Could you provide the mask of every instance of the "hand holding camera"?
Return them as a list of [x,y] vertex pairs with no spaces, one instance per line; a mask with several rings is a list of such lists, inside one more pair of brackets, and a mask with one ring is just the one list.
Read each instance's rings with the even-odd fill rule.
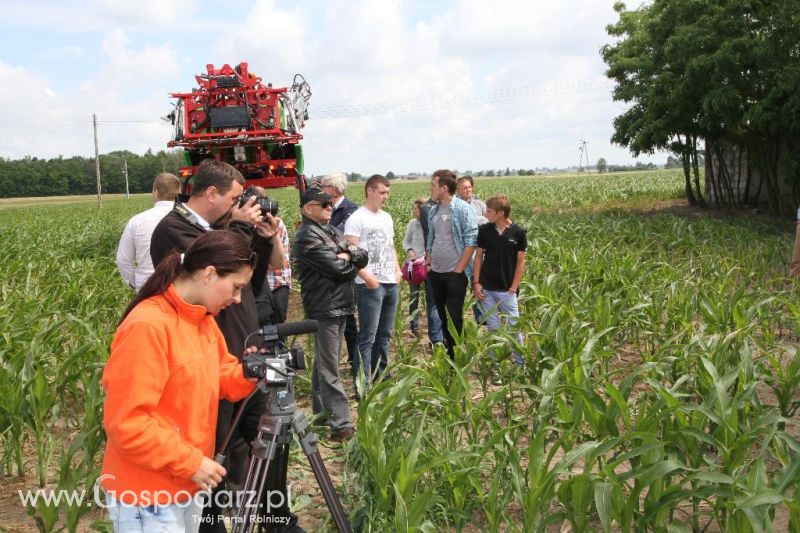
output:
[[256,198],[251,196],[251,197],[245,200],[243,195],[242,199],[231,208],[230,220],[232,221],[236,220],[248,223],[254,225],[258,224],[262,219],[261,208],[256,203]]
[[[277,223],[274,217],[278,216],[278,202],[267,197],[259,194],[254,186],[249,186],[243,193],[237,205],[232,208],[231,220],[242,220],[256,225],[265,220],[272,221],[264,230],[266,233],[259,232],[264,238],[271,238],[277,231]],[[271,232],[270,229],[274,223],[275,232]]]
[[256,231],[262,238],[270,239],[278,235],[279,229],[278,218],[269,213],[267,213],[260,222],[255,225]]

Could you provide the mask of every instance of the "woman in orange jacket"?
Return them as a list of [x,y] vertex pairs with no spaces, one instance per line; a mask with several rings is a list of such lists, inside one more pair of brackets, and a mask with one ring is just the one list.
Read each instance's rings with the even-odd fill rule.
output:
[[240,301],[241,292],[251,279],[254,257],[245,239],[232,232],[220,230],[206,233],[197,239],[184,255],[174,254],[163,260],[125,312],[115,334],[101,383],[105,389],[104,422],[107,438],[101,481],[110,517],[117,532],[134,531],[198,531],[203,501],[197,492],[213,490],[225,474],[225,469],[212,460],[219,398],[237,401],[248,395],[255,387],[254,382],[245,378],[239,360],[228,352],[224,339],[212,316],[227,306]]

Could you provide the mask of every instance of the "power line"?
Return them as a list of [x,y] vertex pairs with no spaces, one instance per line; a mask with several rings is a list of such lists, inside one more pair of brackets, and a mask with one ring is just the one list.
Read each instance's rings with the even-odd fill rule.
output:
[[30,131],[22,134],[16,133],[9,133],[4,135],[0,135],[0,142],[27,138],[47,136],[52,134],[61,133],[68,131],[87,128],[93,126],[90,122],[89,123],[72,126],[68,126],[57,128],[52,128],[48,130],[34,131]]
[[[531,98],[537,98],[611,88],[612,82],[603,76],[562,81],[548,84],[508,87],[487,91],[456,95],[446,95],[372,102],[349,105],[322,107],[311,111],[312,118],[320,120],[365,117],[390,113],[405,113],[437,111],[460,107],[488,104],[503,104]],[[0,142],[32,137],[45,136],[66,131],[92,126],[93,122],[92,116],[70,118],[51,123],[35,125],[0,131]],[[125,117],[114,116],[96,120],[96,124],[164,124],[161,119],[137,119]]]
[[336,118],[348,118],[396,112],[411,112],[439,110],[470,105],[511,102],[523,99],[558,95],[584,91],[609,88],[611,82],[605,78],[597,77],[574,80],[569,80],[545,85],[512,87],[483,92],[459,95],[423,97],[419,98],[320,108],[313,111],[312,117],[321,119]]

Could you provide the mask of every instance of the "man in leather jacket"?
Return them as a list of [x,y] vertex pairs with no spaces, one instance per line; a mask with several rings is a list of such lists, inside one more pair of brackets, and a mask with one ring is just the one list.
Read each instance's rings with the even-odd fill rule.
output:
[[[333,226],[344,234],[344,226],[349,217],[359,208],[359,205],[349,200],[345,195],[347,184],[347,177],[344,173],[338,172],[325,175],[322,179],[320,185],[321,190],[326,194],[330,195],[333,206],[330,223]],[[357,347],[358,328],[355,315],[349,315],[347,319],[345,331],[345,342],[348,354],[348,362],[353,366]]]
[[328,412],[327,424],[331,429],[331,439],[337,441],[349,440],[355,432],[348,400],[339,376],[339,354],[342,346],[347,316],[353,314],[355,307],[353,281],[359,271],[368,264],[367,252],[349,244],[340,231],[329,224],[332,211],[331,197],[317,189],[309,189],[301,198],[302,223],[295,236],[294,253],[304,309],[307,317],[319,321],[319,326],[315,336],[315,353],[312,372],[312,405],[314,414]]

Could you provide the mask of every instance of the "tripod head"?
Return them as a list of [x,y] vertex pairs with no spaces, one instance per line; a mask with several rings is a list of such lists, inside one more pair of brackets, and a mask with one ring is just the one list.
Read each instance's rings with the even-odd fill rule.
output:
[[260,337],[264,343],[259,352],[251,354],[244,359],[243,365],[244,375],[250,378],[254,377],[261,380],[260,386],[281,386],[287,384],[295,375],[295,370],[305,369],[305,358],[303,348],[296,345],[289,349],[282,340],[288,336],[315,333],[319,327],[317,321],[311,320],[304,321],[264,326],[249,335],[244,343],[246,347],[251,338]]

